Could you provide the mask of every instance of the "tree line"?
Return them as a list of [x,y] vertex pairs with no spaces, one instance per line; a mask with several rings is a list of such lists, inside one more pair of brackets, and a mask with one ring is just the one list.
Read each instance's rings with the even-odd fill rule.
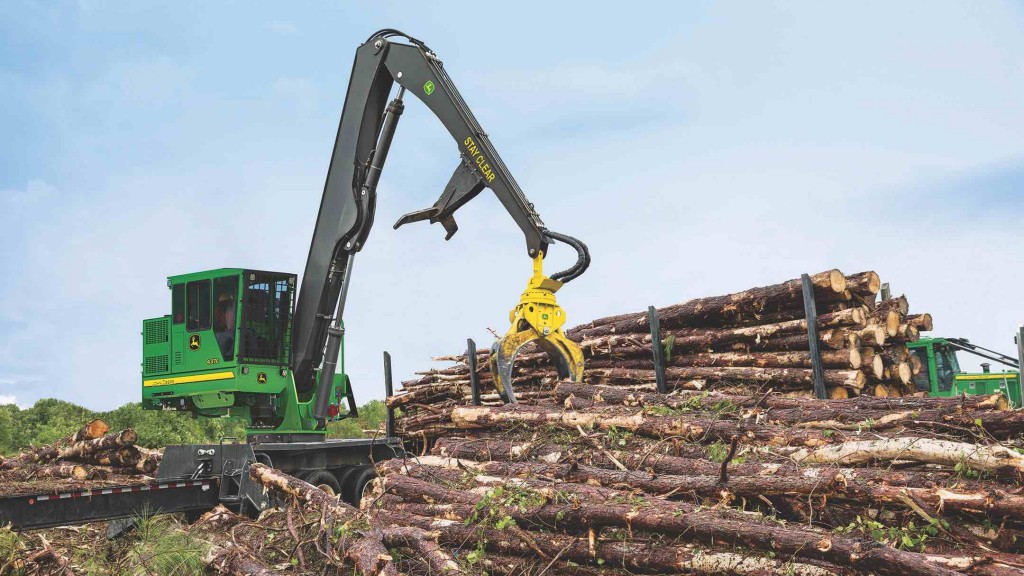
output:
[[[22,409],[14,405],[0,405],[0,454],[9,455],[29,446],[37,446],[51,443],[72,434],[90,419],[100,418],[108,422],[113,430],[132,428],[139,434],[139,444],[146,447],[157,448],[173,444],[214,443],[223,438],[245,439],[245,422],[237,418],[198,418],[184,412],[144,410],[139,402],[129,403],[110,411],[93,411],[78,405],[58,399],[41,399],[30,408]],[[328,438],[356,438],[365,436],[364,430],[377,430],[386,417],[386,408],[381,400],[372,400],[358,409],[359,417],[329,423]]]

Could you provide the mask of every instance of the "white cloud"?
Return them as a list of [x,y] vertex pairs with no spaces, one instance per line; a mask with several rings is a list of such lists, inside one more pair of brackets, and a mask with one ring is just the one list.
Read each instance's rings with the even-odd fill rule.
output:
[[0,395],[0,405],[17,405],[16,397],[12,395]]

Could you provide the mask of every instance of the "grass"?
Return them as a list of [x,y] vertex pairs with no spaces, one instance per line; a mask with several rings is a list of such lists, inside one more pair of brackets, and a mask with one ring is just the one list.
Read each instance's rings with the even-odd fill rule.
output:
[[203,559],[209,549],[209,543],[198,539],[186,532],[175,517],[164,515],[156,516],[144,515],[137,518],[135,531],[127,537],[126,546],[119,568],[121,574],[169,576],[183,576],[203,573],[204,568]]

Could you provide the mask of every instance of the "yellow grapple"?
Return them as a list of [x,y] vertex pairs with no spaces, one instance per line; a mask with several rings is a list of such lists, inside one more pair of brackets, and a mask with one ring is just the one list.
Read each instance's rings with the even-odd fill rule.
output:
[[492,345],[490,357],[490,367],[499,396],[507,403],[517,403],[512,387],[512,373],[514,360],[520,349],[530,341],[536,340],[538,345],[551,359],[561,379],[579,381],[583,375],[584,363],[582,351],[576,343],[568,339],[562,331],[562,327],[566,320],[566,313],[556,302],[555,294],[564,284],[543,274],[543,254],[538,254],[533,261],[533,274],[530,278],[517,306],[510,313],[511,326],[507,334]]

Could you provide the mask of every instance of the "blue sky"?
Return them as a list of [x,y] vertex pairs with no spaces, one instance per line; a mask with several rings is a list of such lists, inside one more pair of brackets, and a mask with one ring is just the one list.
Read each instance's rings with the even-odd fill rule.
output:
[[[169,312],[166,275],[226,266],[302,272],[354,51],[375,29],[394,26],[424,40],[434,49],[548,226],[587,240],[595,259],[590,271],[558,294],[573,323],[604,315],[734,291],[836,266],[848,273],[872,268],[911,300],[912,310],[932,312],[937,331],[1010,352],[1013,332],[1024,316],[1021,294],[1024,187],[1024,13],[1019,4],[934,2],[876,3],[475,3],[307,3],[298,8],[268,3],[9,2],[0,3],[0,224],[5,280],[0,283],[0,400],[27,405],[42,397],[59,397],[101,410],[139,398],[140,320]],[[358,260],[346,315],[348,368],[361,399],[382,397],[380,352],[391,350],[399,379],[430,366],[430,356],[462,351],[467,336],[489,344],[489,327],[501,332],[531,269],[518,229],[489,192],[459,211],[460,232],[447,244],[439,227],[420,224],[393,231],[389,226],[400,214],[433,204],[457,162],[457,147],[424,107],[410,101],[380,186],[376,227]],[[564,250],[552,253],[551,269],[572,261]]]

